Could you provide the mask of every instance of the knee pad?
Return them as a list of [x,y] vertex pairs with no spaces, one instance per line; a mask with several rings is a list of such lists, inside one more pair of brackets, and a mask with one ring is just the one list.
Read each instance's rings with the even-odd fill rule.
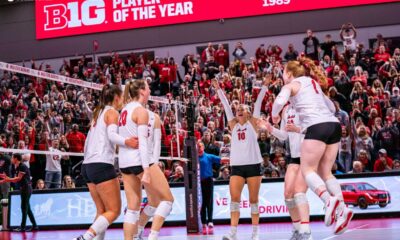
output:
[[231,202],[230,205],[230,211],[233,212],[240,212],[240,203],[238,202]]
[[288,209],[294,209],[296,206],[295,199],[291,198],[292,199],[285,199],[285,205],[286,205]]
[[135,224],[136,224],[136,223],[139,219],[140,215],[140,211],[138,211],[127,209],[124,216],[124,223]]
[[251,210],[251,214],[259,214],[259,204],[257,203],[253,203],[255,204],[250,204]]
[[147,215],[149,217],[153,217],[155,213],[157,208],[149,205],[146,205],[146,206],[143,211],[145,215]]
[[298,206],[304,204],[308,204],[308,200],[306,194],[304,193],[296,193],[294,196],[294,201],[296,206]]
[[161,201],[154,214],[155,215],[162,216],[160,217],[166,218],[168,217],[172,210],[173,202],[167,201]]

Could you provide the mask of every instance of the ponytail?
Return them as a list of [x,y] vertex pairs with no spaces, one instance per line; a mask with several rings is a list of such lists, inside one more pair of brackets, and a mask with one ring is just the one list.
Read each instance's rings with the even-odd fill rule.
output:
[[140,91],[141,89],[144,90],[146,89],[146,81],[142,79],[140,79],[136,80],[128,81],[125,86],[124,95],[124,103],[127,103],[133,99],[136,99],[140,97]]
[[301,57],[299,61],[304,66],[307,71],[309,76],[315,78],[317,80],[321,87],[325,93],[328,88],[328,83],[327,79],[325,75],[318,67],[313,60],[310,59],[305,57]]
[[127,81],[125,85],[123,96],[123,100],[124,104],[126,104],[131,100],[130,93],[131,82],[132,80],[128,81]]
[[120,96],[122,92],[121,88],[119,86],[115,85],[106,84],[105,86],[104,84],[102,91],[100,95],[99,102],[98,106],[95,109],[93,113],[93,117],[92,122],[96,122],[101,113],[104,109],[106,105],[111,105],[113,102],[116,95]]

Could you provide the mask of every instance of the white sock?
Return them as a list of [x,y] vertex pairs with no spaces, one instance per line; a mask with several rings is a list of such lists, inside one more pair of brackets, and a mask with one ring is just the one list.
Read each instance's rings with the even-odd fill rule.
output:
[[310,173],[305,177],[307,184],[313,192],[317,194],[322,200],[325,204],[328,201],[331,196],[326,190],[326,188],[325,184],[321,178],[314,172]]
[[105,233],[107,232],[104,232],[97,234],[95,238],[95,240],[104,240],[105,238]]
[[148,239],[157,239],[159,232],[157,231],[151,230],[151,231],[149,235]]
[[88,231],[83,235],[83,238],[86,240],[92,240],[95,236],[92,232]]
[[299,221],[295,221],[297,222],[292,222],[293,226],[296,231],[299,231],[300,229],[301,222]]
[[106,231],[110,223],[108,221],[104,216],[100,215],[90,227],[92,229],[97,233],[95,234],[100,234]]
[[252,225],[253,232],[252,230],[253,234],[254,235],[258,235],[259,233],[259,225]]
[[327,190],[331,193],[330,194],[337,197],[339,201],[338,212],[341,213],[344,209],[346,206],[344,202],[344,200],[341,188],[339,183],[336,178],[330,178],[332,179],[328,179],[325,183],[326,183]]
[[237,234],[237,226],[231,226],[231,233],[235,235]]
[[300,226],[299,233],[309,233],[311,232],[310,227],[310,226],[309,222],[301,222]]
[[144,230],[144,226],[138,225],[138,234],[136,235],[141,236],[143,234]]

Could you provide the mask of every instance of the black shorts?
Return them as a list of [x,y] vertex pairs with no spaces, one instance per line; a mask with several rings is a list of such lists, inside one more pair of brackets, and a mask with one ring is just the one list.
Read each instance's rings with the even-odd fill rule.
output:
[[298,158],[290,158],[288,164],[296,164],[300,165],[300,157],[296,157]]
[[88,164],[82,164],[81,170],[81,174],[87,183],[90,183],[99,184],[106,181],[116,178],[117,176],[114,166],[112,164],[102,163],[90,163]]
[[341,127],[340,123],[336,122],[324,122],[326,123],[321,123],[308,127],[305,134],[305,139],[318,140],[323,142],[329,145],[330,144],[334,144],[339,142],[341,138]]
[[231,166],[232,170],[231,176],[238,176],[242,177],[246,179],[247,178],[258,176],[262,176],[263,174],[261,164],[254,164],[252,165],[233,166]]
[[[142,173],[144,171],[142,166],[131,166],[133,167],[121,168],[120,167],[120,171],[125,174],[131,174],[138,175]],[[152,164],[148,165],[150,166],[154,165]]]

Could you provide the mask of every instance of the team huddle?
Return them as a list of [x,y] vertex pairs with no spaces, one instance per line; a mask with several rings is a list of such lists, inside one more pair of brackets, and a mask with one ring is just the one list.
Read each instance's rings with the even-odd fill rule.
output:
[[[248,187],[253,229],[251,240],[259,240],[259,215],[258,198],[262,177],[261,163],[262,159],[257,140],[258,132],[264,128],[278,139],[289,141],[291,159],[285,177],[284,198],[293,223],[293,234],[290,239],[312,240],[309,222],[309,209],[306,192],[309,187],[325,204],[325,225],[330,226],[335,223],[334,234],[341,234],[346,230],[353,216],[353,212],[344,203],[340,185],[331,172],[338,152],[341,135],[341,127],[338,120],[334,115],[335,107],[322,90],[326,84],[326,79],[312,61],[302,57],[299,61],[290,61],[285,68],[283,76],[285,84],[274,102],[270,118],[266,119],[261,117],[260,110],[270,79],[266,79],[254,105],[253,115],[247,105],[240,105],[234,116],[230,105],[219,85],[218,81],[214,79],[212,83],[222,103],[232,134],[230,165],[232,169],[230,181],[230,195],[231,229],[229,233],[223,236],[224,240],[237,240],[237,227],[239,222],[241,194],[246,182]],[[86,233],[74,239],[80,240],[103,239],[107,228],[120,214],[121,205],[120,188],[114,168],[114,155],[118,146],[119,167],[122,173],[127,204],[124,216],[124,239],[142,239],[143,229],[149,219],[153,217],[149,240],[158,239],[158,234],[165,220],[171,212],[174,200],[167,181],[158,165],[161,148],[161,125],[159,116],[145,108],[150,94],[149,86],[145,80],[136,80],[127,83],[124,92],[117,86],[104,85],[99,105],[94,112],[85,146],[85,155],[82,167],[82,174],[88,183],[89,190],[97,209],[96,219]],[[150,202],[140,214],[140,207],[142,197],[142,185]],[[274,125],[280,123],[280,129],[271,125],[270,119]]]

